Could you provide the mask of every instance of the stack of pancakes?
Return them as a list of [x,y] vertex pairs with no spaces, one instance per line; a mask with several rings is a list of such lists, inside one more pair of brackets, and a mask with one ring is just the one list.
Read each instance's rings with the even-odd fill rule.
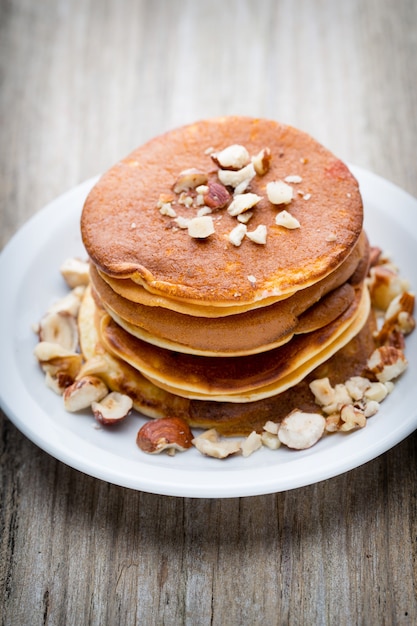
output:
[[[81,222],[82,238],[91,261],[92,298],[87,309],[93,318],[98,342],[120,367],[117,388],[126,388],[133,380],[138,408],[146,407],[150,389],[169,405],[180,407],[192,424],[210,427],[222,420],[223,431],[244,432],[253,427],[255,412],[265,422],[262,406],[268,406],[267,419],[271,418],[270,412],[291,389],[294,407],[301,402],[296,395],[306,377],[339,356],[339,373],[343,380],[351,374],[345,357],[355,340],[356,369],[366,360],[370,347],[370,301],[365,283],[369,262],[369,247],[363,228],[363,208],[358,185],[346,165],[305,133],[273,121],[239,117],[224,117],[183,127],[151,140],[109,170],[92,189],[84,205]],[[239,246],[229,240],[231,231],[241,222],[227,210],[236,192],[257,194],[258,199],[246,228],[253,233],[260,225],[266,232],[264,243],[244,237]],[[230,199],[221,209],[204,199],[204,191],[223,180],[222,172],[251,171],[252,157],[265,153],[267,166],[252,173],[242,186],[225,185]],[[192,237],[183,225],[202,213],[212,217],[213,232],[203,238]],[[268,197],[268,183],[286,180],[286,189],[292,187],[292,198],[284,204],[273,204]],[[250,161],[224,166],[216,156],[230,146],[245,147]],[[284,209],[300,223],[296,229],[278,225],[274,218]],[[184,172],[203,180],[202,186],[179,187],[178,180],[184,181]]]

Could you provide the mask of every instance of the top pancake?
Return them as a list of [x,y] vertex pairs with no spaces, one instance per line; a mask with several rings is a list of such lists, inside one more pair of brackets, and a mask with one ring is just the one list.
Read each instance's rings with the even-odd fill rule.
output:
[[[110,277],[119,279],[128,278],[149,291],[166,297],[209,306],[233,306],[289,295],[322,279],[336,269],[351,252],[362,230],[363,213],[358,184],[346,166],[330,152],[305,133],[273,121],[241,117],[224,117],[200,122],[171,131],[148,142],[109,170],[94,187],[86,200],[81,219],[82,238],[88,254],[99,270]],[[223,209],[213,214],[216,232],[203,241],[191,238],[186,230],[178,229],[172,219],[161,214],[157,207],[161,194],[171,194],[181,171],[194,167],[207,173],[210,180],[217,180],[217,167],[208,153],[209,149],[219,151],[233,144],[242,144],[253,157],[265,148],[269,148],[272,156],[269,171],[263,176],[255,176],[250,183],[250,191],[262,197],[255,209],[247,230],[253,230],[261,223],[268,228],[266,245],[259,245],[245,238],[240,246],[236,247],[228,241],[228,235],[238,222]],[[301,183],[291,183],[294,189],[293,199],[289,205],[273,205],[266,197],[266,183],[294,175],[301,176]],[[300,223],[300,228],[291,230],[275,225],[275,215],[285,207]],[[187,218],[196,216],[196,209],[175,205],[176,214]]]

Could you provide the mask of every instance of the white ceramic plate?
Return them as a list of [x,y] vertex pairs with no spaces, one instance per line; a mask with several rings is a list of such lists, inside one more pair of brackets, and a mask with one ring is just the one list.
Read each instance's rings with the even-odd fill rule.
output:
[[[45,386],[42,373],[33,355],[37,338],[32,329],[50,304],[68,291],[57,269],[65,258],[78,255],[85,256],[79,233],[79,218],[84,199],[96,179],[86,182],[55,200],[26,223],[4,249],[0,258],[0,290],[2,297],[0,312],[0,396],[2,407],[17,427],[32,441],[57,459],[87,474],[118,485],[154,493],[178,496],[218,498],[256,495],[289,490],[333,477],[356,467],[380,455],[401,441],[417,428],[417,331],[408,337],[406,353],[410,362],[408,370],[397,383],[394,392],[384,401],[378,414],[369,420],[366,428],[346,435],[338,434],[325,438],[309,450],[296,452],[282,447],[277,451],[262,449],[248,458],[236,457],[222,461],[204,457],[195,449],[170,457],[164,454],[153,456],[140,452],[135,443],[136,433],[143,421],[142,417],[135,415],[115,429],[97,427],[91,414],[70,414],[64,411],[61,398]],[[417,200],[387,181],[356,167],[351,167],[360,184],[365,206],[365,226],[372,243],[391,254],[416,293],[417,287]]]

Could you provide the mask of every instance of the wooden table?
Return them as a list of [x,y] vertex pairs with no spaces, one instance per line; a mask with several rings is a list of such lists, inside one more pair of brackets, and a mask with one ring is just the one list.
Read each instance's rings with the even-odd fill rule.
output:
[[[417,196],[416,154],[417,138],[417,3],[413,0],[294,1],[288,0],[153,0],[72,0],[9,0],[1,3],[0,23],[1,105],[1,242],[3,246],[25,221],[57,195],[105,169],[148,138],[180,124],[215,115],[244,114],[274,118],[305,129],[347,161],[377,172]],[[336,478],[283,493],[246,498],[202,500],[153,495],[111,485],[67,467],[33,445],[2,414],[1,535],[0,572],[2,622],[5,626],[151,624],[186,625],[323,624],[336,625],[417,624],[417,437],[415,433],[381,457]]]

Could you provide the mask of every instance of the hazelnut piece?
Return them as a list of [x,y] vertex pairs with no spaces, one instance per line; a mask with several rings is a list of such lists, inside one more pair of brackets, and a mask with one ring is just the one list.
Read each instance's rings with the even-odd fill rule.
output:
[[271,156],[272,158],[271,152],[269,148],[263,148],[256,156],[252,157],[252,162],[254,166],[256,172],[260,177],[266,174],[270,168]]
[[216,430],[213,428],[206,431],[192,440],[192,444],[199,450],[199,452],[207,456],[222,459],[237,453],[241,450],[241,443],[238,441],[221,438]]
[[132,399],[127,395],[116,392],[111,392],[100,401],[96,401],[92,402],[91,406],[95,419],[99,422],[105,425],[112,425],[121,421],[130,413],[133,403]]
[[68,286],[72,289],[78,286],[87,286],[89,283],[89,263],[78,258],[67,258],[62,264],[60,268],[61,273]]
[[48,313],[44,315],[39,324],[39,339],[46,342],[55,343],[70,351],[75,352],[78,345],[78,327],[76,317],[67,311],[57,311]]
[[136,442],[139,448],[145,452],[152,454],[157,454],[165,450],[172,455],[177,451],[184,451],[192,446],[193,435],[188,424],[183,418],[177,417],[170,417],[166,418],[160,418],[153,421],[146,422],[140,429],[137,434]]
[[266,189],[268,198],[271,203],[276,205],[283,204],[288,204],[292,201],[293,197],[293,190],[291,186],[281,180],[277,180],[268,183]]
[[174,192],[179,194],[190,189],[194,189],[199,186],[207,183],[207,174],[195,168],[191,168],[181,172],[174,186]]
[[190,219],[187,226],[190,237],[198,239],[204,239],[212,235],[215,231],[214,225],[212,217],[208,216],[201,216]]
[[232,196],[223,184],[215,182],[209,182],[207,186],[207,191],[204,192],[203,197],[205,205],[210,208],[215,210],[220,209],[226,206],[229,202]]
[[65,389],[63,396],[65,409],[70,412],[76,412],[80,410],[85,409],[91,406],[93,402],[97,402],[103,399],[108,393],[107,387],[102,380],[94,376],[84,376]]
[[278,431],[278,437],[282,443],[290,448],[297,449],[306,449],[314,445],[323,435],[326,423],[325,419],[322,415],[315,413],[307,413],[296,409],[284,418]]
[[223,169],[230,170],[239,170],[248,164],[250,160],[250,156],[247,150],[244,146],[238,144],[234,144],[227,147],[220,152],[211,154],[211,157],[216,164]]

